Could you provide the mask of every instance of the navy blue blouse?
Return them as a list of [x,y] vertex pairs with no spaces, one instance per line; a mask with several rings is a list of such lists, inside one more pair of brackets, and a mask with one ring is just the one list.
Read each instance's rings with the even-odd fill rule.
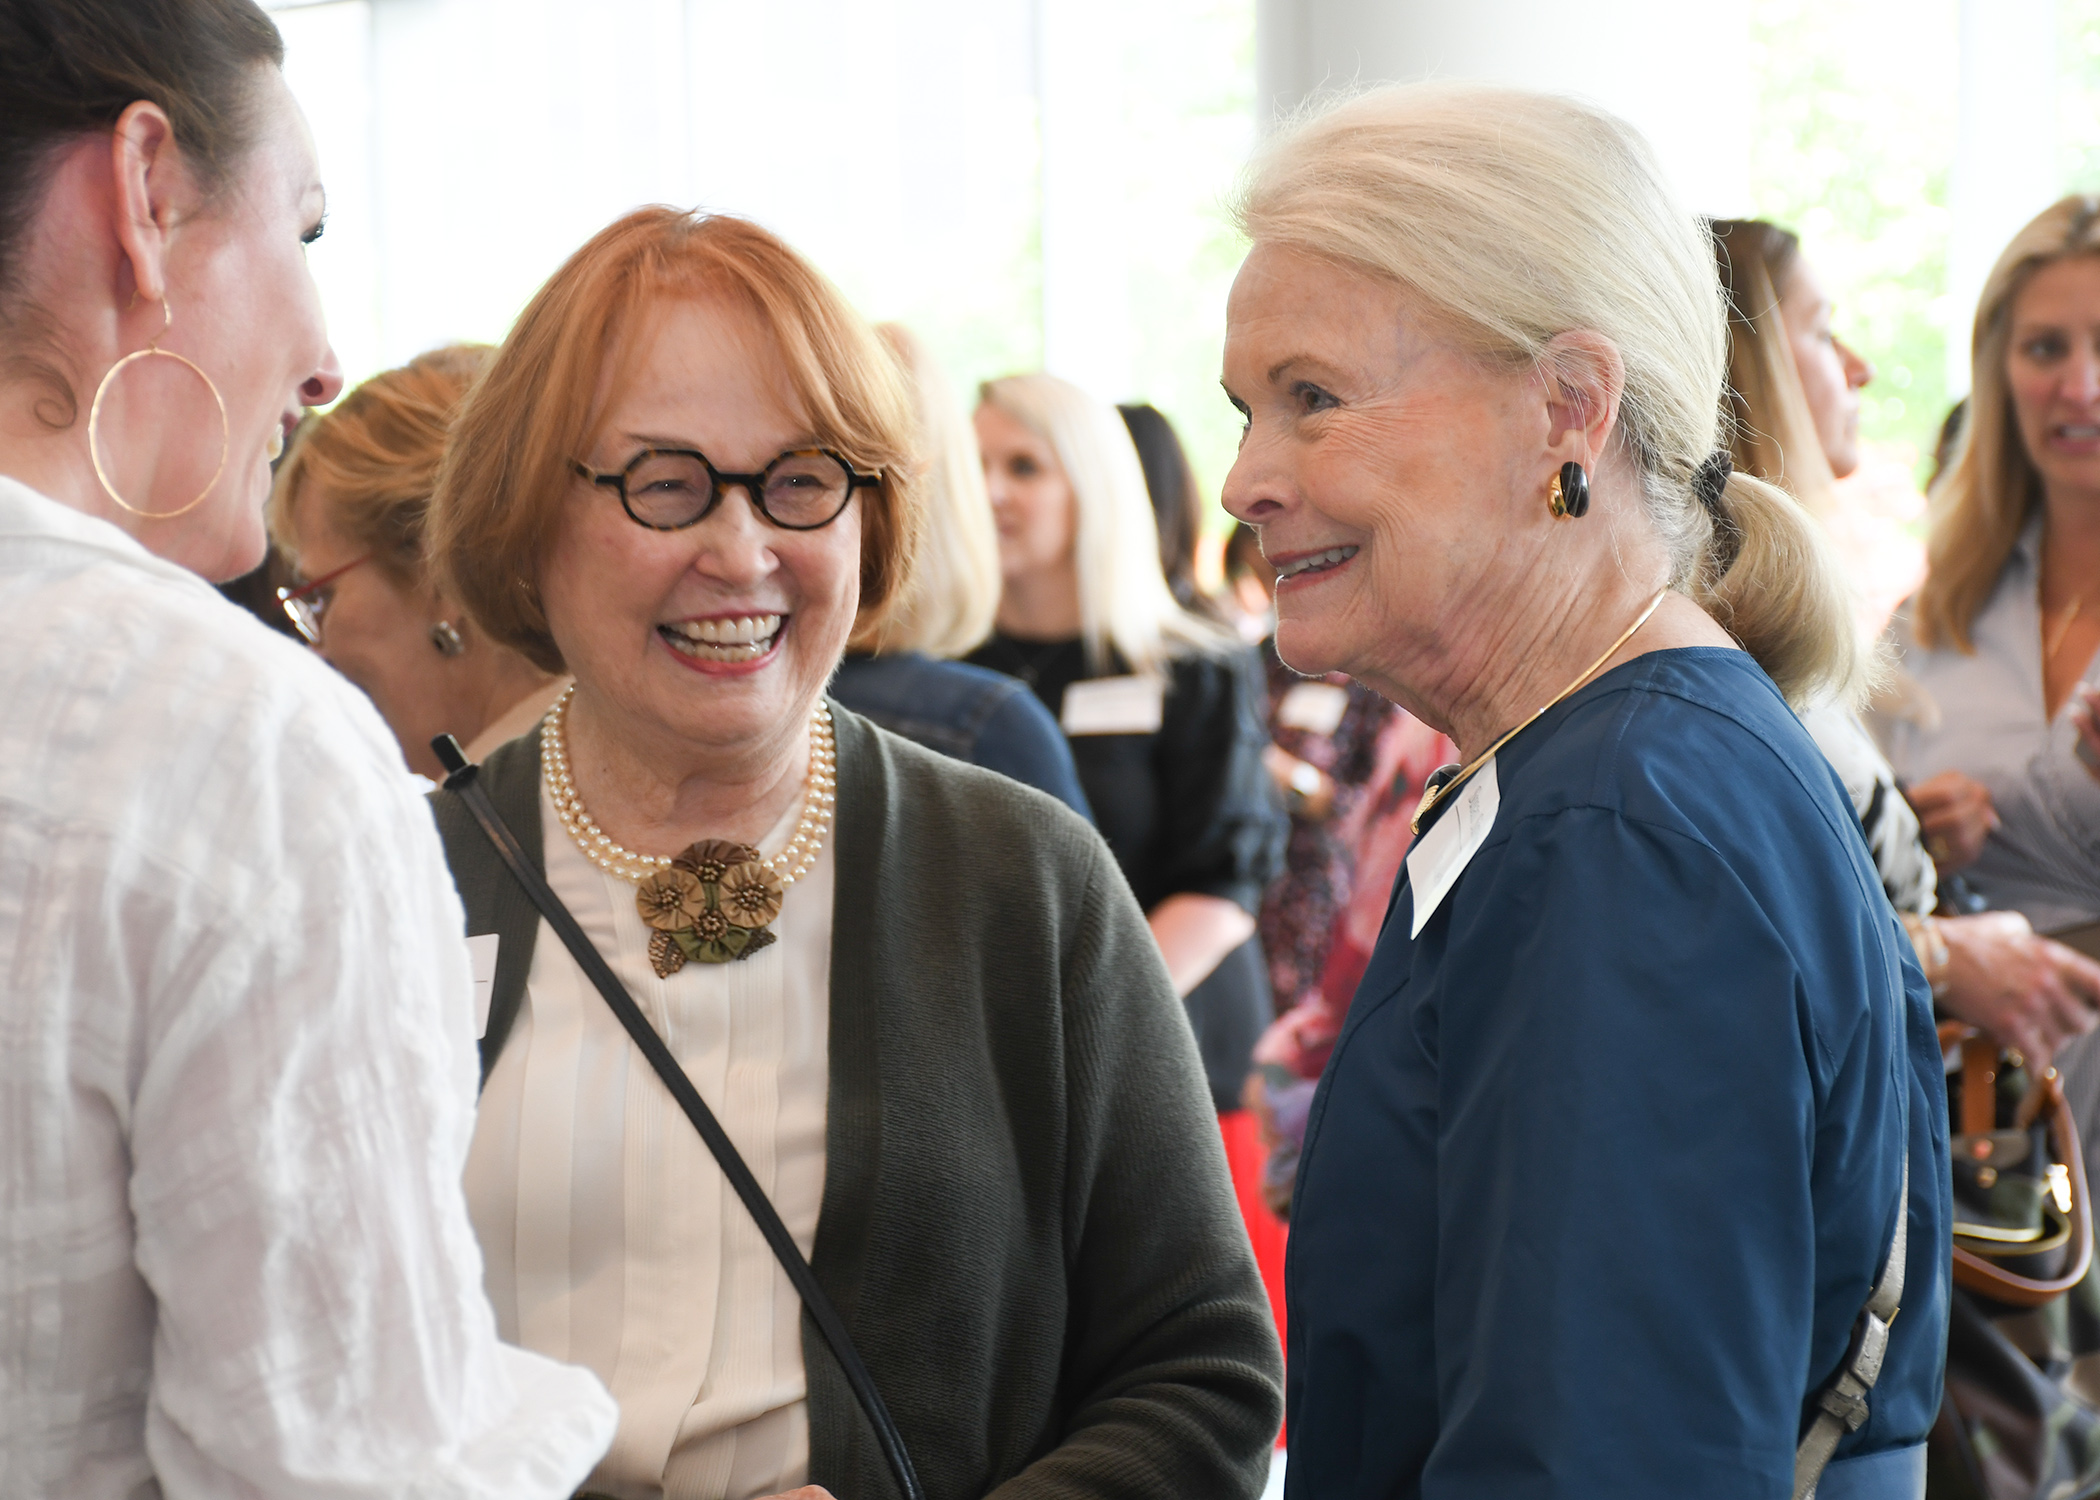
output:
[[1944,1078],[1926,987],[1836,778],[1769,680],[1743,652],[1706,648],[1654,652],[1614,669],[1543,717],[1497,756],[1500,805],[1488,838],[1415,941],[1406,873],[1313,1106],[1294,1204],[1289,1266],[1290,1497],[1772,1497],[1787,1496],[1807,1399],[1834,1373],[1892,1240],[1906,1144],[1911,1158],[1907,1283],[1867,1425],[1837,1450],[1854,1479],[1880,1473],[1889,1483],[1825,1483],[1831,1494],[1917,1494],[1924,1439],[1938,1407],[1949,1281],[1949,1176]]
[[1003,774],[1055,796],[1083,817],[1093,816],[1063,731],[1024,682],[984,667],[909,652],[880,656],[848,656],[841,663],[829,688],[838,701],[884,728],[944,754]]

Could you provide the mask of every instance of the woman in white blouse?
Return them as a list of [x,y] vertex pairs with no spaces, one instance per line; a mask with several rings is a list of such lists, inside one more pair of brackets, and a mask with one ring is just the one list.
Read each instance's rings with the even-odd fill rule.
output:
[[2025,911],[2042,931],[2100,921],[2100,782],[2078,753],[2084,723],[2089,756],[2100,744],[2089,728],[2094,666],[2100,647],[2100,199],[2076,195],[2051,206],[2018,233],[1996,264],[1979,301],[1973,347],[1974,389],[1954,457],[1938,490],[1928,576],[1891,637],[1936,708],[1896,720],[1889,728],[1891,759],[1907,777],[1941,868],[1961,870],[1994,903]]
[[[2020,913],[2040,932],[2061,934],[2092,954],[2100,947],[2100,741],[2090,718],[2100,662],[2100,199],[2073,195],[2045,210],[2013,237],[1984,286],[1974,324],[1970,410],[1948,471],[1937,489],[1927,579],[1889,630],[1899,661],[1921,692],[1880,725],[1891,763],[1906,780],[1939,868],[1960,873],[1994,906]],[[2100,1146],[2100,1042],[2069,1047],[2060,1061],[2068,1095],[2085,1125],[2089,1161]]]
[[[1259,1495],[1280,1410],[1277,1337],[1232,1198],[1194,1042],[1143,916],[1094,829],[1046,794],[881,731],[823,692],[855,626],[878,628],[907,576],[924,505],[909,389],[875,332],[794,251],[746,220],[649,208],[615,223],[578,251],[533,300],[457,419],[429,519],[435,565],[486,635],[575,680],[538,731],[492,752],[477,782],[720,1120],[851,1333],[930,1498],[965,1500],[1017,1480],[1017,1494]],[[497,944],[482,1103],[465,1183],[501,1328],[523,1345],[600,1371],[622,1406],[619,1434],[588,1493],[746,1500],[810,1483],[850,1500],[894,1493],[881,1450],[786,1274],[688,1120],[451,790],[433,798],[474,936]]]
[[324,199],[310,138],[279,72],[280,37],[251,0],[0,0],[0,717],[0,1467],[0,1495],[85,1497],[554,1497],[568,1494],[608,1443],[616,1413],[591,1374],[498,1344],[458,1186],[472,1113],[471,972],[438,844],[383,723],[333,672],[219,598],[209,584],[259,562],[271,461],[303,406],[333,401],[341,386],[302,249],[319,232]]

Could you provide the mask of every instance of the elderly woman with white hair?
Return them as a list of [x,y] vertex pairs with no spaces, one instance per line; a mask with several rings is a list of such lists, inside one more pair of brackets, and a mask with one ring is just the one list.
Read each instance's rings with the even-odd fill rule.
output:
[[1838,783],[1788,704],[1849,689],[1864,667],[1835,570],[1813,528],[1783,491],[1730,471],[1718,412],[1726,360],[1723,307],[1700,226],[1669,197],[1648,146],[1617,119],[1568,101],[1471,85],[1379,90],[1288,131],[1255,167],[1240,213],[1252,247],[1231,296],[1223,375],[1248,427],[1224,496],[1278,569],[1278,652],[1303,672],[1345,671],[1453,736],[1464,762],[1433,778],[1390,915],[1316,1098],[1294,1201],[1289,1307],[1290,1495],[1721,1497],[1918,1495],[1939,1389],[1950,1271],[1945,1090],[1926,988]]
[[1003,585],[991,638],[968,659],[1026,681],[1063,726],[1097,824],[1146,916],[1190,1017],[1217,1109],[1236,1109],[1254,1044],[1273,1015],[1273,1000],[1255,922],[1263,891],[1281,871],[1288,825],[1264,768],[1266,688],[1259,660],[1224,628],[1188,611],[1175,599],[1161,569],[1154,511],[1136,449],[1116,409],[1057,377],[1039,373],[995,380],[983,386],[975,423],[997,529]]

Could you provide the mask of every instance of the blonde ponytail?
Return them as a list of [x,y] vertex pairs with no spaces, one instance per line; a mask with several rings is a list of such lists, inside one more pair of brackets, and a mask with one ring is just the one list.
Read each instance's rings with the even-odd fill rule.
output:
[[1693,569],[1679,586],[1743,646],[1796,708],[1831,698],[1857,706],[1869,688],[1871,657],[1859,638],[1842,570],[1824,531],[1786,490],[1739,472],[1729,478]]

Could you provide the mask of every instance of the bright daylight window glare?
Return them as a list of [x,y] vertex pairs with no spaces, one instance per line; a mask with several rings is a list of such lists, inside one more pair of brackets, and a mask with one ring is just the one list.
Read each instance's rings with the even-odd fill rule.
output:
[[[331,194],[330,228],[312,255],[339,352],[353,381],[445,341],[498,340],[533,289],[578,243],[622,211],[648,201],[701,205],[755,216],[815,259],[871,317],[910,323],[966,392],[979,380],[1044,364],[1114,400],[1151,400],[1180,427],[1209,495],[1230,465],[1238,424],[1216,388],[1225,295],[1241,253],[1225,207],[1256,132],[1256,0],[807,0],[757,7],[716,0],[421,0],[335,0],[280,8],[291,83],[313,122]],[[1862,408],[1869,461],[1847,487],[1877,606],[1891,604],[1916,578],[1929,454],[1947,405],[1964,390],[1973,294],[2005,236],[2059,192],[2100,186],[2100,0],[1963,7],[1959,0],[1750,0],[1748,12],[1748,202],[1693,202],[1700,211],[1764,216],[1797,228],[1837,304],[1836,331],[1877,367]]]
[[279,9],[290,81],[314,126],[331,197],[329,230],[310,256],[351,382],[447,341],[498,340],[534,289],[584,239],[624,210],[653,200],[754,216],[813,258],[870,317],[910,323],[962,388],[1045,362],[1045,254],[1057,269],[1052,364],[1111,399],[1151,399],[1179,425],[1213,494],[1230,461],[1237,421],[1216,389],[1225,292],[1239,257],[1222,202],[1253,144],[1253,0],[1157,0],[1129,8],[1088,0],[902,0],[757,6],[729,4],[341,0]]

